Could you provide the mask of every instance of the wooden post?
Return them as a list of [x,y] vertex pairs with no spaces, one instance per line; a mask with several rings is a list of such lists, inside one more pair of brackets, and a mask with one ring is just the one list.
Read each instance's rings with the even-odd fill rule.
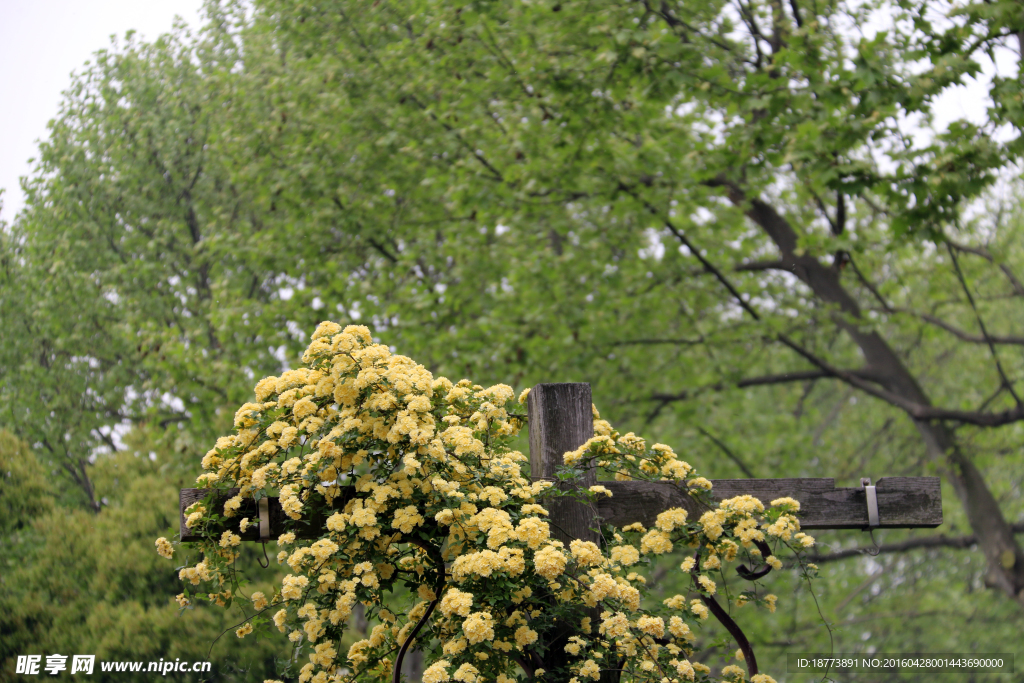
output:
[[[539,384],[531,389],[527,402],[531,471],[533,479],[555,480],[561,490],[584,490],[597,483],[596,467],[592,466],[583,470],[581,478],[568,482],[559,482],[555,477],[557,469],[564,465],[564,454],[578,448],[593,436],[593,420],[591,390],[589,383]],[[573,540],[591,541],[600,545],[601,537],[597,528],[600,523],[596,506],[570,497],[553,497],[542,501],[548,510],[553,537],[561,541],[568,547]],[[552,670],[564,667],[569,660],[564,648],[571,636],[579,634],[580,624],[575,620],[564,624],[550,639],[544,657],[544,663],[549,671],[540,678],[552,681],[569,680],[569,676],[555,677]],[[592,634],[600,623],[600,609],[580,607],[578,617],[590,617]],[[618,672],[602,672],[599,683],[614,683],[619,680]]]
[[[564,453],[575,450],[593,436],[591,388],[587,383],[538,384],[529,393],[527,402],[531,471],[533,479],[555,480],[556,469],[563,466]],[[553,536],[567,545],[574,539],[599,542],[599,534],[591,530],[597,523],[597,511],[595,507],[569,497],[551,498],[545,502],[550,514]],[[572,483],[559,483],[559,489],[586,488],[597,484],[596,469],[592,467],[582,472],[582,479]]]

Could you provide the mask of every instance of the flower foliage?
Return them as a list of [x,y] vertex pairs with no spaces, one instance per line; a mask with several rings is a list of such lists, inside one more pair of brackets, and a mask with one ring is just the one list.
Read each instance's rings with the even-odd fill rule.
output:
[[[689,492],[702,513],[696,520],[681,507],[664,511],[650,530],[637,523],[621,529],[602,528],[603,543],[558,540],[544,504],[553,495],[574,495],[590,500],[614,494],[602,485],[586,490],[530,480],[524,455],[509,446],[523,424],[512,388],[501,384],[486,389],[467,380],[454,383],[372,341],[368,328],[324,322],[317,328],[299,368],[258,382],[254,400],[236,411],[233,435],[222,437],[204,459],[199,484],[210,489],[239,488],[240,493],[215,510],[212,496],[188,509],[187,526],[203,535],[203,560],[179,572],[187,588],[178,601],[184,606],[197,596],[224,605],[239,601],[241,585],[235,566],[241,538],[229,528],[244,499],[276,493],[294,528],[280,535],[278,561],[290,570],[270,599],[258,592],[245,601],[247,620],[235,633],[280,630],[305,654],[297,679],[319,683],[390,678],[395,662],[412,643],[427,652],[424,683],[494,681],[502,683],[549,675],[576,683],[599,679],[602,669],[623,669],[635,680],[707,681],[711,670],[693,659],[694,632],[717,606],[715,576],[731,562],[780,566],[768,544],[799,549],[814,542],[799,531],[796,500],[779,499],[769,509],[749,495],[714,503],[706,493],[712,486],[667,446],[617,432],[595,412],[594,438],[565,456],[565,480],[592,464],[610,478],[672,481]],[[670,597],[655,609],[644,606],[646,565],[674,549],[687,549],[682,569],[691,575],[690,594]],[[374,628],[345,652],[340,652],[341,637],[358,602]],[[774,612],[775,596],[760,593],[754,589],[730,596],[739,604],[756,602]],[[169,557],[170,547],[161,538],[157,550]],[[562,630],[566,622],[578,625],[571,637]]]

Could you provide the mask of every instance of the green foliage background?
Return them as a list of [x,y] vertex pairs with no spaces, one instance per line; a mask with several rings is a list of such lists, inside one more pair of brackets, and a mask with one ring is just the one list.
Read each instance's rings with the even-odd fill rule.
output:
[[[272,678],[284,643],[217,638],[234,617],[208,608],[178,612],[176,566],[157,557],[152,540],[176,532],[177,489],[191,484],[204,454],[259,378],[292,364],[319,320],[369,324],[379,339],[439,374],[486,383],[592,382],[596,405],[617,426],[670,444],[714,478],[834,476],[838,485],[855,486],[861,476],[942,475],[946,523],[937,531],[875,533],[882,546],[941,533],[957,543],[822,563],[819,608],[791,577],[775,577],[781,608],[775,619],[739,612],[770,673],[783,681],[785,652],[828,650],[830,622],[836,652],[1015,652],[1023,604],[998,582],[1021,581],[1021,552],[1012,546],[1001,568],[968,540],[1002,524],[1023,530],[1020,404],[1024,238],[1017,178],[1023,117],[1020,77],[996,77],[987,124],[954,123],[947,131],[915,140],[907,126],[927,125],[937,95],[978,72],[991,50],[1019,50],[1024,17],[1018,4],[737,2],[397,2],[296,4],[210,2],[207,23],[194,33],[182,25],[152,44],[128,37],[97,56],[71,85],[26,183],[27,208],[0,230],[0,583],[0,680],[12,679],[17,654],[91,653],[104,660],[212,659],[218,681]],[[964,414],[937,419],[965,460],[930,444],[903,406],[877,393],[900,384],[864,355],[863,336],[880,337],[934,405]],[[964,461],[980,472],[999,514],[964,513],[980,496],[957,485]],[[857,532],[818,533],[821,553],[871,543]],[[858,313],[821,293],[829,277],[856,303]],[[663,572],[651,594],[668,593],[680,576]],[[894,30],[858,33],[872,16],[892,23]],[[866,386],[826,371],[824,366],[862,373]],[[278,569],[259,570],[252,550],[253,580],[267,583]],[[787,222],[794,240],[788,244],[771,215]],[[1005,424],[985,426],[1004,410]]]

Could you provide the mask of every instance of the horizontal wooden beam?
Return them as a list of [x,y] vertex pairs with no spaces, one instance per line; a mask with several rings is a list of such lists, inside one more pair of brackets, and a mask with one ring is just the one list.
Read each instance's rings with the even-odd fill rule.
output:
[[[791,479],[730,479],[713,481],[712,495],[718,500],[746,494],[756,497],[766,505],[772,500],[788,496],[800,502],[801,527],[805,529],[860,529],[869,526],[865,490],[859,487],[837,489],[832,478],[795,478]],[[933,528],[942,524],[940,479],[936,477],[887,477],[877,480],[876,489],[880,528]],[[598,503],[598,514],[604,522],[620,527],[636,521],[650,527],[661,511],[674,507],[686,508],[694,516],[703,513],[696,501],[671,483],[631,481],[627,482],[599,482],[613,493],[612,497],[602,496]]]
[[[767,505],[773,499],[789,496],[801,503],[800,520],[803,529],[860,529],[868,526],[867,504],[864,491],[861,487],[836,488],[832,478],[796,478],[792,479],[730,479],[713,481],[712,495],[719,500],[745,494],[755,496]],[[692,519],[703,512],[695,501],[673,484],[666,482],[604,481],[600,483],[612,492],[612,497],[602,496],[597,505],[597,512],[604,522],[620,527],[637,521],[650,527],[660,512],[673,507],[682,507],[690,511]],[[877,480],[876,489],[880,528],[933,528],[942,524],[940,481],[938,477],[887,477]],[[325,523],[324,519],[289,520],[276,497],[269,497],[271,538],[276,539],[287,526],[300,538],[318,537]],[[240,534],[243,540],[256,541],[259,535],[257,504],[251,499],[245,499],[236,515],[225,528]],[[198,541],[201,537],[185,527],[185,509],[195,502],[202,500],[211,492],[207,489],[182,489],[180,495],[180,532],[182,541]],[[219,493],[213,504],[215,511],[221,512],[224,502],[238,493],[238,488]],[[245,533],[239,532],[239,521],[247,516],[252,524]]]
[[[268,510],[270,522],[270,539],[276,540],[285,530],[295,533],[297,538],[316,538],[320,536],[327,519],[304,517],[300,520],[293,520],[287,517],[281,506],[278,497],[268,497]],[[251,498],[242,499],[241,505],[235,516],[229,519],[224,527],[218,531],[230,530],[234,533],[239,534],[244,541],[259,541],[259,517],[257,503]],[[185,524],[185,510],[195,502],[203,501],[211,493],[210,489],[181,489],[179,496],[180,528],[181,540],[185,542],[202,541],[202,536],[188,529]],[[212,502],[212,511],[222,515],[224,503],[239,493],[238,487],[217,492]],[[240,520],[247,517],[251,524],[244,533],[239,530]]]

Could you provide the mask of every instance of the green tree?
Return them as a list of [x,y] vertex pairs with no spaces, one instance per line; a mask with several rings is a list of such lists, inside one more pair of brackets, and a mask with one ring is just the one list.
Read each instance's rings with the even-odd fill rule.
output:
[[[852,484],[862,475],[942,473],[957,504],[945,511],[955,534],[930,538],[932,549],[837,565],[825,602],[857,620],[886,601],[933,601],[943,585],[974,592],[983,583],[1016,598],[1024,587],[1024,558],[1013,534],[1020,526],[1020,379],[1021,215],[1015,194],[971,212],[999,174],[1011,174],[1020,151],[1020,77],[994,79],[990,119],[983,127],[961,122],[931,137],[908,134],[915,121],[926,127],[937,96],[978,71],[988,51],[1019,48],[1019,8],[1008,2],[953,7],[940,2],[858,4],[789,2],[629,3],[347,3],[208,5],[209,21],[196,36],[181,28],[151,45],[132,39],[99,55],[71,87],[27,186],[28,207],[3,234],[0,347],[1,420],[61,473],[62,497],[102,510],[92,474],[126,428],[143,428],[189,473],[257,379],[292,364],[320,319],[370,323],[379,337],[438,373],[490,382],[592,381],[599,406],[619,425],[644,424],[665,441],[688,445],[696,464],[713,476],[830,476]],[[987,569],[961,562],[952,548],[979,546]],[[893,29],[861,35],[847,27],[871,25],[870,16],[891,18]],[[950,567],[927,582],[911,579],[938,556]],[[984,615],[1006,615],[997,600],[971,594]],[[881,567],[889,570],[852,599],[846,596]],[[882,547],[906,543],[891,533]]]
[[[241,642],[232,635],[215,640],[233,625],[233,616],[209,611],[181,610],[172,597],[181,589],[176,575],[153,550],[153,536],[168,532],[177,522],[174,508],[151,504],[155,500],[173,500],[176,490],[187,482],[168,461],[167,452],[145,451],[153,445],[136,432],[121,453],[98,461],[91,474],[96,490],[106,502],[101,512],[60,504],[47,474],[26,446],[6,432],[0,432],[0,501],[5,516],[0,541],[4,557],[0,603],[0,680],[22,680],[14,673],[16,656],[32,654],[95,654],[97,661],[143,661],[145,665],[160,660],[213,663],[209,680],[249,680],[276,672],[275,657],[284,656],[283,648],[272,642]],[[99,680],[124,680],[125,673],[103,673],[97,663],[93,676]],[[195,673],[177,674],[178,679],[198,680]]]

